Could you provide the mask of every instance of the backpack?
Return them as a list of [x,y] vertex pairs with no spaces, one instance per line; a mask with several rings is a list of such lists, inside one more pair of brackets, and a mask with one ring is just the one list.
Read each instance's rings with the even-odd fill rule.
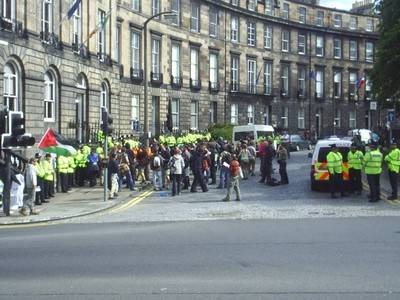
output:
[[173,174],[176,172],[176,164],[175,166],[176,159],[174,157],[170,157],[172,158],[169,161],[168,166],[170,170],[170,173]]
[[249,162],[249,153],[246,149],[246,151],[242,152],[240,156],[240,160],[245,163]]
[[150,166],[152,170],[154,170],[159,169],[161,165],[160,161],[161,161],[160,157],[157,155],[153,157],[152,158],[150,162]]

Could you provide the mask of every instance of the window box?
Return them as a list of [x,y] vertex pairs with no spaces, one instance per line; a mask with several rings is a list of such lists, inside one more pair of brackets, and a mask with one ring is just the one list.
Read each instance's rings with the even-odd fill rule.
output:
[[53,47],[54,49],[61,50],[63,49],[62,42],[60,42],[58,36],[53,33],[40,31],[40,38],[42,42],[42,44]]
[[199,80],[195,80],[191,78],[190,79],[190,86],[191,90],[197,91],[201,89],[201,81]]
[[151,72],[150,75],[150,80],[151,84],[157,86],[161,86],[163,83],[163,74],[161,73],[155,73]]
[[218,82],[213,82],[209,81],[209,89],[210,93],[218,93],[220,89],[220,83]]
[[175,78],[172,74],[170,77],[170,83],[172,87],[176,89],[180,89],[181,88],[183,84],[182,82],[183,80],[182,81],[182,76],[176,77]]
[[131,67],[130,70],[130,78],[132,82],[137,83],[141,83],[143,80],[143,70],[141,69],[135,69]]

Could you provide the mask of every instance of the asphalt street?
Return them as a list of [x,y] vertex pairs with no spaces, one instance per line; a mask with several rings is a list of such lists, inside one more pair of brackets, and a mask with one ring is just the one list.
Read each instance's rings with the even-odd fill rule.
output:
[[369,204],[365,196],[331,199],[327,193],[311,193],[309,187],[309,160],[305,151],[293,154],[288,166],[290,185],[271,187],[257,183],[258,176],[242,182],[242,202],[221,202],[226,192],[212,187],[208,193],[185,193],[178,197],[165,197],[165,193],[148,192],[116,209],[88,217],[44,225],[0,227],[0,299],[179,299],[372,299],[400,299],[400,239],[399,206],[386,203]]

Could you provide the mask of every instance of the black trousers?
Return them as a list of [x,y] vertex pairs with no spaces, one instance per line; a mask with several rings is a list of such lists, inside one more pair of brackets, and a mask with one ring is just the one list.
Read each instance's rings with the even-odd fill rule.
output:
[[181,181],[182,175],[180,174],[173,174],[171,175],[172,185],[172,196],[174,196],[181,193]]
[[213,165],[210,168],[210,174],[211,180],[211,184],[216,184],[217,167],[218,166]]
[[191,186],[191,190],[189,191],[193,192],[197,190],[197,186],[200,185],[202,189],[203,192],[207,192],[208,190],[208,189],[204,181],[204,177],[201,172],[199,173],[195,173],[194,176],[193,182]]
[[272,182],[272,161],[269,159],[263,158],[262,162],[263,166],[262,165],[261,171],[262,177],[260,181],[267,182],[267,184],[271,184]]
[[45,198],[54,197],[54,181],[46,180],[44,180],[44,196]]
[[68,192],[68,173],[60,173],[60,179],[61,191],[64,193]]
[[40,191],[38,192],[36,192],[36,196],[35,201],[36,203],[40,203],[44,201],[45,200],[44,193],[44,182],[43,178],[37,177],[37,184],[40,188]]
[[367,174],[367,178],[370,190],[370,197],[371,201],[379,201],[380,199],[380,174]]
[[68,173],[68,187],[69,191],[73,186],[74,188],[74,181],[75,173]]
[[284,161],[280,160],[279,162],[278,160],[279,166],[280,180],[281,184],[287,184],[289,183],[288,178],[286,166],[287,165],[286,161]]
[[76,170],[76,182],[79,187],[80,187],[84,186],[84,182],[86,178],[86,168],[82,167],[78,167]]
[[361,192],[362,190],[362,183],[361,170],[350,168],[349,171],[349,188],[351,192]]
[[392,189],[392,196],[397,198],[398,194],[398,173],[390,171],[388,171],[390,184]]
[[343,182],[342,173],[332,173],[334,174],[330,174],[330,189],[331,195],[333,195],[337,192],[341,192],[339,193],[343,194]]

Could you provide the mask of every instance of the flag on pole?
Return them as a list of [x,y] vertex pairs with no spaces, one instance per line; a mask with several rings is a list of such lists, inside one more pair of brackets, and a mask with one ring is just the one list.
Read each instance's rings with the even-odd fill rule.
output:
[[111,9],[99,23],[94,30],[91,31],[86,41],[90,39],[92,36],[98,32],[101,32],[105,27],[111,14]]
[[74,0],[72,4],[67,13],[67,18],[70,19],[73,15],[77,9],[78,9],[81,2],[81,0]]
[[365,77],[360,78],[362,79],[357,80],[356,85],[358,89],[360,89],[364,87],[366,82],[365,81]]
[[38,147],[47,153],[54,153],[58,155],[69,156],[74,155],[76,152],[75,148],[70,145],[69,144],[61,135],[55,132],[50,128],[49,127],[40,141]]

